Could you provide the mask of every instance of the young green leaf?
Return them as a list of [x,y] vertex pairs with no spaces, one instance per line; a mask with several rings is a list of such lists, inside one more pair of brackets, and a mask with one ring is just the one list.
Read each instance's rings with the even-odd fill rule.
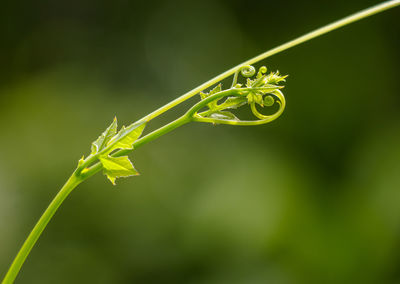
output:
[[266,81],[270,84],[277,84],[282,81],[284,82],[287,80],[285,80],[288,75],[282,76],[278,73],[280,72],[278,71],[274,73],[272,72],[268,75],[266,77]]
[[99,136],[97,140],[92,143],[91,152],[92,155],[96,154],[105,148],[110,139],[116,134],[117,128],[117,118],[115,117],[113,121],[109,127]]
[[252,80],[249,78],[247,78],[245,86],[249,88],[252,87],[252,83],[256,80]]
[[115,179],[121,177],[125,177],[139,175],[139,174],[133,166],[131,162],[128,157],[128,156],[117,157],[103,156],[104,157],[99,157],[99,159],[103,166],[103,171],[104,173],[114,186],[115,184]]
[[117,134],[109,140],[105,149],[105,153],[102,154],[107,154],[117,149],[133,149],[133,148],[132,144],[140,137],[146,124],[145,122],[140,122],[138,123],[134,123],[127,127],[123,126]]

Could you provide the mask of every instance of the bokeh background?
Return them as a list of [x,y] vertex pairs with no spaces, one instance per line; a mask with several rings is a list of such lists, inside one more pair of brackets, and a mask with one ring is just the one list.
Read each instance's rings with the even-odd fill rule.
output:
[[[289,76],[284,92],[287,99],[287,108],[283,116],[273,123],[256,127],[215,126],[195,123],[183,127],[133,152],[132,159],[142,176],[119,180],[115,188],[100,173],[77,188],[68,198],[50,223],[24,265],[16,283],[326,283],[400,283],[400,95],[399,91],[400,35],[399,25],[400,7],[354,24],[269,58],[262,63]],[[178,1],[5,1],[0,6],[0,276],[4,275],[12,259],[44,209],[73,170],[82,154],[88,154],[91,142],[106,128],[116,114],[121,125],[130,123],[232,66],[304,33],[376,3],[372,1],[230,1],[226,0]],[[160,126],[181,114],[193,103],[194,99],[150,123],[148,130]]]

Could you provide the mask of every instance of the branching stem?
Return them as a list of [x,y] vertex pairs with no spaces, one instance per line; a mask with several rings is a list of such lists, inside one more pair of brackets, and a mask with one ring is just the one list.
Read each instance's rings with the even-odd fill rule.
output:
[[[236,82],[238,73],[235,73],[246,65],[250,65],[295,46],[354,22],[394,7],[400,5],[400,0],[387,1],[356,13],[320,28],[263,53],[240,64],[228,70],[181,96],[139,120],[139,122],[147,122],[153,119],[204,90],[212,86],[233,74],[235,74],[234,82],[231,89],[226,90],[230,95],[235,96],[241,95],[239,89],[232,89]],[[72,191],[76,186],[102,169],[101,164],[91,165],[97,161],[97,156],[91,155],[77,168],[58,193],[43,214],[29,235],[15,258],[2,282],[4,284],[8,284],[13,283],[19,272],[26,258],[48,223],[64,200]],[[215,123],[222,123],[236,125],[255,125],[265,123],[263,120],[255,121],[229,121],[203,117],[196,113],[209,102],[218,98],[211,95],[208,100],[202,100],[190,109],[185,115],[135,141],[132,145],[135,149],[191,121],[195,121]],[[120,150],[113,154],[114,157],[124,156],[132,150]],[[284,107],[284,101],[280,100],[280,112],[274,115],[280,115]],[[221,97],[228,94],[220,92]],[[277,94],[279,99],[279,90]]]
[[400,5],[400,0],[391,0],[376,5],[358,12],[339,20],[317,29],[310,32],[297,38],[272,49],[258,55],[224,72],[199,86],[177,98],[141,119],[149,121],[194,96],[200,92],[218,83],[224,79],[232,75],[244,65],[251,65],[262,60],[305,42],[335,30],[352,23],[397,6]]

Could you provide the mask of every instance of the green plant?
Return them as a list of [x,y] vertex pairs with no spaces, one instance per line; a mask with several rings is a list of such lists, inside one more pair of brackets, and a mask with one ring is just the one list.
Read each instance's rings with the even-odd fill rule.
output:
[[[258,72],[250,65],[270,56],[358,20],[396,6],[400,4],[400,1],[388,1],[328,25],[275,48],[245,62],[229,70],[196,88],[132,124],[117,131],[117,120],[115,119],[107,129],[92,144],[91,152],[86,158],[82,157],[76,169],[46,210],[28,237],[15,259],[2,283],[12,283],[16,277],[27,256],[42,232],[58,208],[73,189],[78,185],[96,173],[102,170],[109,180],[115,185],[116,178],[137,175],[138,173],[127,156],[131,151],[171,131],[180,126],[193,121],[217,124],[244,125],[255,125],[267,123],[279,117],[285,108],[285,99],[281,91],[282,87],[280,83],[285,81],[286,76],[282,76],[277,73],[268,73],[265,67],[259,68]],[[148,122],[197,94],[200,95],[201,100],[190,108],[184,115],[168,124],[142,137],[140,136]],[[230,110],[249,105],[252,112],[257,119],[253,121],[243,121],[236,117]],[[259,112],[258,107],[271,106],[276,103],[277,107],[273,115],[264,115]],[[232,86],[224,90],[219,82],[233,74]],[[246,82],[240,83],[239,74],[248,79]],[[215,85],[217,85],[206,94],[204,90]]]

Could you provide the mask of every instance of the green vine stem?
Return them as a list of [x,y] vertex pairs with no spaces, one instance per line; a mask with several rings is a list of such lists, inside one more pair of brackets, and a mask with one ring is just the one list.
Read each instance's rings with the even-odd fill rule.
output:
[[[258,125],[272,121],[281,115],[285,107],[285,99],[278,82],[284,81],[286,76],[281,76],[277,73],[266,74],[266,67],[261,67],[255,79],[250,79],[255,73],[255,69],[250,65],[295,46],[354,22],[394,7],[400,5],[400,0],[391,0],[361,11],[313,31],[263,53],[228,70],[156,110],[128,127],[124,127],[117,133],[117,124],[116,119],[96,141],[92,143],[92,152],[86,159],[81,158],[76,169],[49,205],[27,238],[10,267],[2,283],[7,284],[13,283],[27,257],[46,226],[67,196],[82,182],[103,169],[109,180],[114,183],[116,178],[138,174],[126,155],[135,149],[191,121],[218,124],[241,125]],[[143,129],[148,122],[181,103],[200,93],[202,100],[189,109],[184,115],[170,123],[140,138]],[[245,104],[249,105],[252,112],[258,120],[243,121],[237,118],[228,110],[237,108]],[[220,84],[207,94],[201,92],[234,74],[232,85],[228,90],[222,90]],[[263,115],[257,109],[257,104],[262,107],[271,106],[276,101],[279,109],[272,115]],[[239,73],[248,79],[245,87],[238,83]],[[208,110],[199,112],[207,106]],[[223,103],[218,102],[225,98]]]
[[64,200],[79,183],[82,182],[75,174],[73,174],[67,181],[49,205],[29,235],[11,266],[7,274],[2,283],[13,283],[13,282],[25,260],[29,254],[32,248],[38,239],[48,223],[51,219]]
[[288,49],[335,30],[352,23],[400,5],[400,0],[392,0],[390,1],[386,1],[366,9],[360,11],[344,18],[312,31],[265,52],[258,55],[226,71],[204,83],[179,97],[151,113],[142,119],[149,121],[194,96],[200,92],[216,84],[226,78],[232,75],[243,65],[251,65]]

